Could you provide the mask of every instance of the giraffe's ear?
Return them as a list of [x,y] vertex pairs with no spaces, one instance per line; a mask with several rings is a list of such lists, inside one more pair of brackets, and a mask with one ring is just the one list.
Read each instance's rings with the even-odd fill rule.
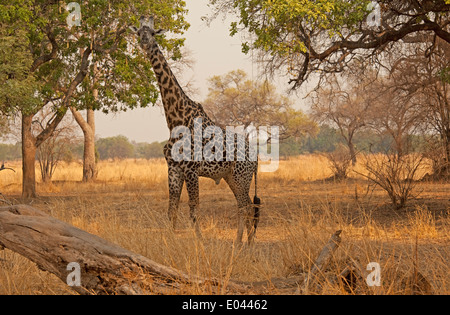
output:
[[132,32],[136,34],[138,32],[138,28],[134,26],[129,26],[129,28]]
[[160,29],[156,31],[155,30],[155,35],[161,35],[169,31],[161,29]]

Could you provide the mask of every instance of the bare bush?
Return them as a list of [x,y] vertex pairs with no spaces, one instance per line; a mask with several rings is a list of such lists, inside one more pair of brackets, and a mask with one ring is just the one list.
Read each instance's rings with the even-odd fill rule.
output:
[[418,194],[415,188],[417,183],[418,172],[424,161],[423,155],[415,154],[403,155],[393,154],[389,154],[384,156],[375,158],[368,156],[365,157],[364,166],[368,173],[366,174],[358,173],[364,176],[369,180],[387,192],[391,200],[393,205],[397,210],[403,208],[409,199],[417,197]]
[[[78,137],[74,129],[73,120],[68,119],[64,119],[49,138],[41,144],[37,150],[36,156],[39,163],[41,174],[42,182],[51,182],[52,177],[60,161],[69,154],[70,149],[70,145],[77,141]],[[33,121],[34,127],[39,130],[44,130],[49,116],[51,116],[51,112],[44,110],[39,113],[37,120]]]
[[450,161],[446,160],[445,147],[441,143],[432,139],[426,145],[425,150],[424,157],[431,161],[432,174],[426,174],[423,178],[423,180],[450,180]]
[[339,144],[336,149],[332,152],[323,154],[327,159],[329,163],[329,166],[333,173],[334,174],[331,178],[339,181],[347,178],[354,156],[350,152],[349,148],[343,144]]
[[63,134],[63,130],[60,129],[55,131],[54,135],[48,139],[41,145],[37,151],[37,157],[39,164],[42,180],[44,182],[50,182],[59,162],[68,154],[68,150],[69,146],[72,142],[71,138],[70,138]]

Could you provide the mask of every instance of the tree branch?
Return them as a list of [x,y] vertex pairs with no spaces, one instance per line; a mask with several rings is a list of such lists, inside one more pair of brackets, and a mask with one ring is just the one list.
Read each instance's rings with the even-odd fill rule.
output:
[[51,136],[58,125],[64,117],[68,109],[74,92],[79,84],[83,81],[87,74],[89,65],[90,64],[89,57],[92,51],[88,46],[84,52],[82,58],[80,69],[78,73],[72,81],[67,90],[61,104],[60,108],[54,118],[46,127],[36,138],[36,147],[38,147],[46,140]]
[[31,72],[35,72],[41,65],[57,57],[57,53],[59,48],[54,35],[50,29],[47,29],[46,34],[51,44],[52,48],[51,52],[48,54],[43,55],[37,58],[33,63],[30,70]]

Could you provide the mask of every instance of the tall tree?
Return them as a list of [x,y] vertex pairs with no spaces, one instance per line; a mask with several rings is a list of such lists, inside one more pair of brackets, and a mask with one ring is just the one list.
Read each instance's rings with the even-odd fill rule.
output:
[[246,128],[252,124],[256,127],[263,126],[279,126],[279,136],[281,140],[291,137],[299,137],[308,134],[314,134],[317,130],[316,124],[309,119],[303,112],[294,108],[292,100],[285,96],[278,94],[274,85],[267,82],[259,82],[250,80],[245,72],[241,70],[236,70],[221,76],[214,76],[209,79],[209,93],[207,98],[203,104],[210,117],[223,127],[228,126],[242,126]]
[[[70,108],[72,114],[75,120],[80,127],[84,135],[83,158],[83,174],[82,181],[87,182],[95,180],[98,173],[96,165],[95,135],[95,117],[93,104],[86,104],[86,118],[83,117],[79,110],[72,106]],[[93,78],[91,87],[92,91],[93,102],[98,102],[98,90],[96,86],[96,83],[98,79],[98,71],[97,64],[94,64],[93,71]]]
[[292,88],[296,89],[314,73],[322,77],[328,73],[344,71],[355,56],[362,56],[366,58],[376,58],[379,52],[389,48],[391,44],[403,40],[411,41],[423,32],[434,35],[450,43],[449,19],[450,11],[450,0],[418,0],[414,1],[404,0],[397,1],[383,0],[372,1],[368,0],[319,0],[315,1],[281,0],[209,0],[217,16],[221,12],[231,12],[239,16],[239,22],[234,22],[231,26],[231,35],[244,32],[251,35],[250,39],[243,43],[243,51],[253,49],[260,53],[260,59],[266,63],[268,72],[280,70],[289,75]]
[[313,117],[319,122],[329,124],[337,128],[340,134],[348,147],[353,166],[357,161],[357,154],[354,142],[355,135],[363,129],[367,124],[367,122],[371,115],[371,107],[373,91],[372,84],[374,79],[373,76],[363,79],[358,79],[358,77],[346,76],[347,83],[342,76],[333,75],[328,78],[325,87],[318,88],[314,93],[314,97],[310,97],[311,112]]
[[96,179],[98,173],[96,165],[95,134],[95,114],[93,109],[86,109],[86,119],[83,118],[82,114],[78,110],[73,107],[70,107],[71,112],[82,131],[84,136],[83,155],[83,174],[82,181],[87,182],[92,181]]
[[[97,172],[95,162],[95,111],[111,112],[124,111],[138,107],[145,107],[156,102],[158,95],[158,91],[151,82],[156,82],[152,71],[139,48],[122,41],[115,47],[109,47],[105,49],[94,49],[93,62],[87,77],[81,88],[81,91],[75,99],[75,104],[70,109],[83,132],[84,136],[83,181],[89,181],[95,179]],[[158,17],[158,21],[166,29],[181,35],[189,26],[184,19],[186,12],[185,3],[177,0],[171,0],[162,2],[144,1],[134,5],[127,5],[127,1],[118,1],[114,2],[104,1],[105,9],[111,16],[107,18],[99,17],[102,23],[87,24],[85,28],[81,27],[78,31],[94,37],[100,37],[105,28],[112,30],[119,28],[117,18],[129,18],[128,25],[136,20],[137,13],[146,14],[151,13]],[[183,38],[163,38],[160,44],[176,62],[182,57],[180,50],[184,42]],[[86,119],[81,115],[80,110],[86,110]]]
[[435,36],[423,36],[421,43],[411,43],[409,48],[392,54],[385,60],[384,67],[389,70],[389,78],[387,89],[398,97],[408,98],[410,106],[415,106],[416,118],[413,123],[416,127],[421,126],[424,134],[429,136],[433,139],[437,139],[438,153],[432,158],[436,164],[435,175],[439,176],[439,173],[446,172],[450,173],[450,104],[449,100],[450,92],[450,82],[447,77],[450,66],[450,44]]
[[[135,47],[130,47],[125,38],[129,25],[137,20],[140,15],[150,12],[157,14],[165,28],[179,34],[189,26],[184,20],[184,3],[176,0],[163,2],[143,1],[130,5],[129,1],[86,1],[81,3],[82,19],[78,25],[68,25],[67,18],[72,16],[65,10],[68,1],[14,0],[0,6],[0,25],[6,25],[7,35],[16,38],[18,29],[24,34],[21,42],[29,51],[31,61],[27,70],[23,72],[28,76],[32,76],[37,84],[37,88],[29,88],[29,98],[33,99],[32,105],[26,107],[24,102],[18,101],[16,110],[22,111],[23,179],[23,197],[32,197],[36,195],[35,184],[35,161],[36,149],[50,136],[64,116],[70,106],[80,109],[89,109],[108,111],[124,110],[140,106],[144,107],[156,102],[158,94],[153,73],[141,52]],[[52,105],[54,114],[45,127],[38,135],[33,134],[31,128],[34,115],[46,105]],[[163,39],[162,46],[169,50],[178,51],[183,39]],[[88,89],[91,85],[95,64],[98,64],[99,76],[94,89]],[[93,101],[93,90],[98,90],[98,101]]]
[[[0,6],[0,22],[2,29],[2,34],[11,40],[5,42],[9,49],[3,50],[0,53],[5,61],[5,66],[18,71],[7,76],[5,83],[0,89],[7,90],[9,86],[14,86],[4,100],[3,108],[7,107],[9,112],[20,112],[22,116],[22,156],[23,178],[23,197],[32,197],[36,196],[35,183],[35,162],[36,148],[49,137],[64,116],[65,112],[58,104],[67,104],[77,85],[82,79],[83,69],[79,69],[79,76],[68,82],[66,91],[57,93],[51,92],[54,81],[59,79],[58,73],[61,69],[58,60],[58,42],[57,37],[66,33],[63,28],[57,26],[61,20],[58,16],[57,11],[50,9],[48,3],[43,1],[37,3],[25,0],[18,0],[9,2]],[[49,104],[54,105],[54,114],[45,127],[39,134],[33,136],[32,129],[33,117],[39,109]],[[19,58],[19,63],[12,62],[7,56],[13,57],[17,54],[25,58]],[[89,61],[85,55],[83,66]],[[19,74],[20,82],[16,81],[16,74]],[[23,85],[27,82],[33,83],[28,86]],[[18,91],[21,87],[25,87],[22,92]]]
[[382,135],[389,135],[392,140],[390,148],[391,153],[395,153],[400,158],[411,152],[412,148],[410,141],[410,136],[417,132],[422,124],[423,125],[425,111],[420,99],[416,93],[412,94],[404,91],[399,91],[396,84],[395,77],[389,77],[387,78],[380,78],[371,86],[379,96],[373,98],[371,104],[372,112],[370,124],[372,128]]

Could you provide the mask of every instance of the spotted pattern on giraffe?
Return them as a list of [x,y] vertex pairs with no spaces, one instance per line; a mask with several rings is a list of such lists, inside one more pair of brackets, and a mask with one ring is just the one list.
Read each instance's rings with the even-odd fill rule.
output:
[[[153,18],[140,17],[140,28],[130,27],[139,37],[141,46],[150,61],[157,79],[164,108],[167,125],[171,133],[176,127],[183,126],[188,127],[191,137],[172,136],[164,147],[164,154],[168,167],[169,199],[168,215],[175,230],[177,215],[182,188],[186,184],[189,200],[190,216],[193,222],[197,235],[201,237],[197,214],[199,205],[199,177],[205,177],[213,179],[218,185],[223,178],[227,182],[237,201],[238,215],[238,226],[236,238],[236,243],[241,243],[245,226],[247,230],[247,242],[251,243],[255,235],[260,216],[259,207],[260,201],[256,194],[257,188],[257,180],[258,162],[256,158],[251,158],[248,139],[245,140],[245,146],[237,146],[237,136],[234,140],[235,145],[233,154],[235,159],[231,160],[227,156],[226,132],[223,128],[220,137],[215,133],[208,132],[209,138],[203,137],[207,128],[217,126],[208,116],[200,104],[190,99],[184,92],[170,68],[154,37],[164,32],[160,30],[155,30]],[[187,160],[177,161],[173,158],[173,148],[178,141],[187,141],[181,147],[185,148],[190,146],[191,157]],[[211,160],[195,158],[196,145],[201,144],[201,153],[208,145],[215,158]],[[253,203],[249,195],[251,183],[254,176],[255,180],[255,194]],[[223,148],[223,157],[221,161],[217,158],[216,148]],[[197,127],[195,122],[201,120],[201,125]],[[180,143],[176,147],[180,147]]]

